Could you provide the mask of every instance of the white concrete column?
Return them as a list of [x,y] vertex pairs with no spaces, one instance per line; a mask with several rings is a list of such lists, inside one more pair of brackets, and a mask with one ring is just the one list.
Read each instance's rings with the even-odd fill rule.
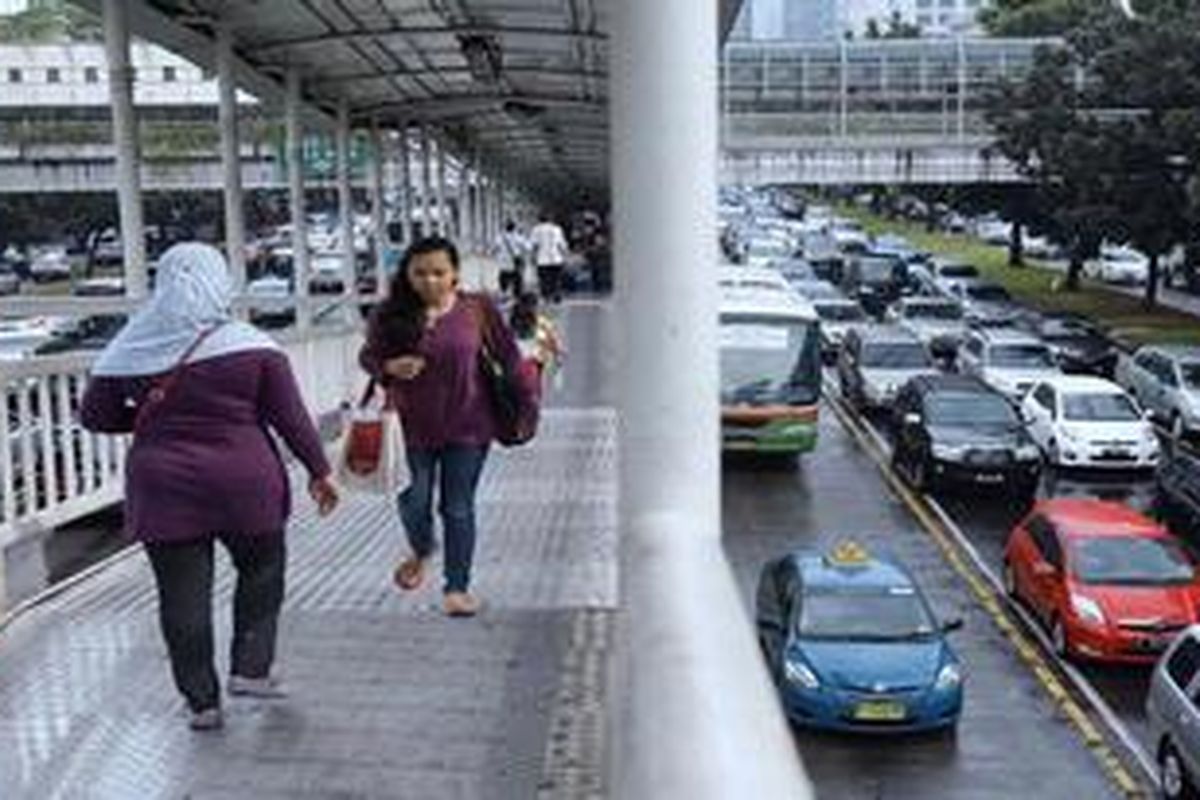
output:
[[470,185],[471,175],[470,164],[466,157],[460,155],[459,159],[457,203],[458,237],[462,248],[469,251],[474,249],[474,231],[471,215],[471,189]]
[[402,197],[402,220],[404,235],[404,247],[409,247],[413,243],[414,233],[413,213],[414,209],[414,190],[412,168],[412,154],[410,128],[407,123],[402,123],[399,129],[400,134],[399,143],[401,165],[401,177],[403,186]]
[[721,507],[716,252],[710,233],[716,230],[718,141],[717,52],[717,3],[713,0],[613,0],[609,85],[617,296],[618,431],[622,609],[617,680],[624,687],[613,726],[612,796],[640,800],[651,798],[810,797],[795,750],[761,660],[744,606],[721,547]]
[[435,142],[437,155],[436,174],[436,198],[439,224],[438,229],[441,236],[453,239],[454,232],[448,209],[447,178],[447,155],[444,140],[439,139]]
[[140,171],[141,163],[136,113],[133,104],[133,85],[135,73],[130,60],[127,0],[103,0],[103,23],[116,154],[116,174],[120,230],[123,247],[125,288],[127,296],[140,299],[148,293],[148,283]]
[[351,137],[350,107],[348,98],[342,97],[338,103],[335,139],[339,220],[339,236],[341,241],[343,265],[343,293],[352,297],[357,296],[357,278],[353,199],[351,181],[350,149]]
[[370,192],[372,227],[374,231],[374,267],[376,279],[377,295],[382,296],[386,286],[386,275],[385,258],[388,245],[388,234],[383,185],[386,159],[381,132],[377,121],[373,120],[370,127],[370,151],[371,155]]
[[236,294],[242,295],[247,279],[245,252],[246,235],[238,122],[237,89],[233,69],[233,30],[230,22],[222,20],[217,24],[216,59],[219,99],[219,119],[223,182],[226,251]]
[[431,133],[427,125],[421,125],[420,130],[420,136],[421,154],[420,158],[421,174],[421,217],[423,238],[433,235],[433,215],[432,211],[433,203],[432,174],[432,138]]
[[497,235],[503,230],[506,223],[509,212],[507,206],[507,200],[506,196],[507,188],[506,178],[504,170],[500,170],[497,187]]
[[299,71],[295,66],[287,70],[285,113],[286,143],[292,233],[294,293],[297,303],[296,315],[298,328],[307,328],[312,320],[307,301],[309,295],[310,261],[303,166],[303,130],[301,120],[301,79]]

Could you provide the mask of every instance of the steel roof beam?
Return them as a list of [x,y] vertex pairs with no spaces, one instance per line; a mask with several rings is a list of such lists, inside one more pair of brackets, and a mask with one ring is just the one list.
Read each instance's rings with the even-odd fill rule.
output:
[[501,36],[506,35],[571,39],[580,38],[606,41],[607,35],[598,31],[574,31],[556,28],[474,25],[429,26],[419,27],[396,25],[357,31],[333,32],[316,35],[290,38],[260,43],[255,46],[256,52],[265,53],[278,50],[312,46],[336,42],[346,42],[392,36],[433,36],[486,35]]
[[[355,81],[376,80],[399,78],[414,78],[430,75],[446,75],[471,74],[470,68],[466,66],[440,68],[436,67],[424,69],[350,73],[321,77],[308,82],[308,86],[317,87]],[[536,66],[504,66],[500,72],[515,75],[541,75],[572,78],[577,77],[591,77],[601,79],[607,78],[607,72],[574,68],[560,68]]]

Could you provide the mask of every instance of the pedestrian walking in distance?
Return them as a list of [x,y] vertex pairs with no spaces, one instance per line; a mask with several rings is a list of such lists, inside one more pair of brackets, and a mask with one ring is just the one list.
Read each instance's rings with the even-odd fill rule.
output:
[[530,236],[539,284],[539,291],[543,300],[554,303],[562,302],[562,283],[569,249],[563,229],[550,218],[549,214],[543,213],[539,218],[539,222],[532,230]]
[[448,616],[474,616],[481,604],[470,591],[476,536],[476,491],[491,443],[497,436],[497,419],[480,363],[485,347],[513,373],[520,363],[516,340],[489,298],[461,290],[459,254],[449,239],[431,238],[416,242],[406,253],[386,300],[373,311],[360,361],[366,371],[385,386],[401,416],[411,474],[411,484],[399,495],[398,506],[411,551],[395,569],[394,580],[401,589],[413,591],[423,584],[435,547],[433,509],[436,486],[443,538],[443,607]]
[[232,281],[221,253],[209,245],[191,243],[172,246],[160,259],[155,294],[99,356],[82,402],[81,421],[88,430],[110,434],[133,433],[126,469],[125,520],[128,533],[142,542],[156,578],[160,623],[176,685],[190,708],[193,729],[215,729],[222,725],[220,686],[214,663],[212,609],[214,542],[221,541],[238,573],[233,605],[230,694],[267,697],[284,695],[272,669],[275,658],[277,625],[285,588],[285,529],[291,508],[288,475],[270,432],[277,434],[308,471],[309,493],[323,515],[332,512],[338,501],[321,441],[301,397],[287,357],[268,336],[231,317]]

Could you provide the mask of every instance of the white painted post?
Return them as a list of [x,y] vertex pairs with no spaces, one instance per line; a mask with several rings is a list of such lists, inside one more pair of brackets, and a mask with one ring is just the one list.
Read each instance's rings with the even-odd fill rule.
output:
[[382,136],[377,120],[372,120],[370,131],[371,170],[370,191],[372,226],[374,233],[374,267],[376,279],[377,296],[382,296],[386,285],[386,267],[385,258],[389,241],[384,201],[383,179],[385,168],[385,156]]
[[301,109],[301,78],[298,68],[292,66],[287,70],[285,112],[286,142],[291,220],[292,227],[294,298],[297,304],[296,311],[297,328],[307,329],[311,322],[311,310],[308,303],[310,271],[310,256],[308,248],[308,233],[303,166],[303,131],[300,117]]
[[343,96],[338,103],[335,139],[339,220],[339,231],[342,249],[343,269],[343,295],[353,298],[357,297],[357,278],[353,199],[351,183],[350,147],[351,131],[349,99]]
[[103,17],[106,56],[109,70],[110,101],[112,108],[120,230],[122,239],[126,295],[139,299],[146,295],[148,287],[140,171],[141,164],[136,114],[133,103],[133,87],[135,72],[130,61],[127,0],[104,0]]
[[439,139],[435,141],[437,162],[436,173],[436,199],[438,211],[438,232],[442,237],[452,238],[454,234],[448,212],[447,193],[447,155],[444,140]]
[[475,233],[471,213],[471,189],[470,185],[471,173],[469,161],[460,153],[458,177],[458,220],[459,226],[458,235],[460,242],[460,246],[466,250],[473,250]]
[[399,130],[400,134],[399,142],[403,188],[402,197],[402,205],[404,240],[405,247],[410,247],[414,239],[413,204],[413,195],[414,191],[411,159],[412,157],[410,129],[407,123],[402,123]]
[[421,125],[420,130],[421,154],[421,207],[422,237],[430,237],[433,233],[432,205],[433,201],[432,178],[432,138],[431,133],[427,125]]
[[[732,797],[807,798],[811,796],[721,545],[716,254],[706,233],[716,230],[718,131],[716,0],[614,0],[610,63],[611,135],[619,344],[618,437],[619,442],[622,608],[617,680],[623,688],[614,726],[613,796],[635,800],[669,797],[709,800]],[[686,141],[671,133],[687,129]]]
[[245,253],[246,233],[243,204],[243,190],[238,125],[237,90],[233,67],[234,41],[232,24],[222,19],[217,25],[216,59],[219,100],[218,115],[219,119],[223,182],[226,252],[237,296],[244,292],[247,277]]

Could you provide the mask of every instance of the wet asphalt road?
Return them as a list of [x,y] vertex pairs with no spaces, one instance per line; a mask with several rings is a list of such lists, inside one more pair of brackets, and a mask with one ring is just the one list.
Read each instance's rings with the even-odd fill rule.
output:
[[966,588],[899,500],[890,495],[873,461],[862,451],[827,408],[822,412],[819,447],[793,470],[739,459],[726,460],[723,477],[725,545],[749,606],[762,563],[792,548],[824,548],[849,535],[874,549],[891,552],[909,565],[941,617],[963,617],[966,625],[952,640],[967,670],[966,708],[956,737],[937,735],[871,738],[797,731],[796,742],[821,800],[952,799],[970,800],[1033,797],[1043,800],[1118,797],[1096,761],[989,618],[971,599]]

